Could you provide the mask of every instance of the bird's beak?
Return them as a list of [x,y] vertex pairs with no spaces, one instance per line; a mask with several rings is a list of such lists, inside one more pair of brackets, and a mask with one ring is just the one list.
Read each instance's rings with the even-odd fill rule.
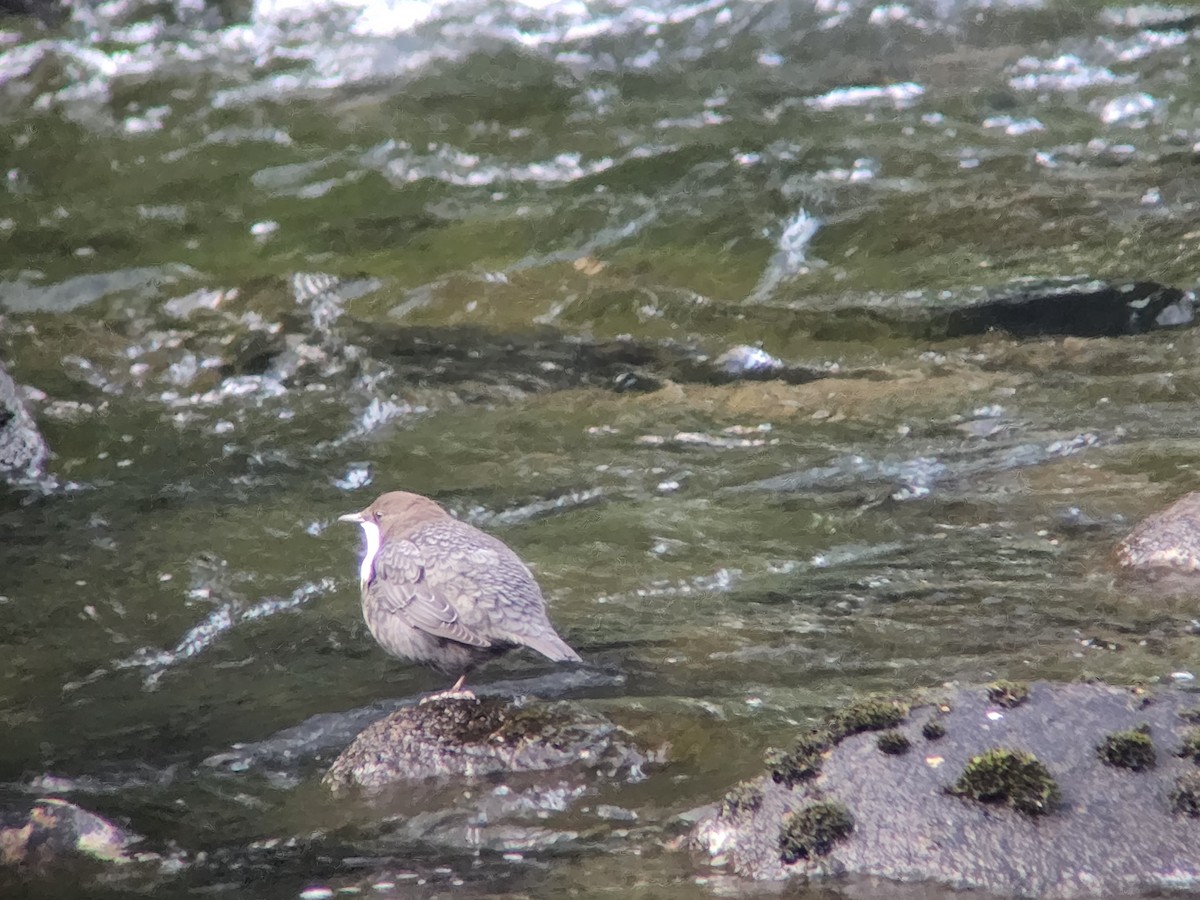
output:
[[364,520],[362,514],[359,512],[355,512],[339,516],[337,521],[357,524],[361,524]]

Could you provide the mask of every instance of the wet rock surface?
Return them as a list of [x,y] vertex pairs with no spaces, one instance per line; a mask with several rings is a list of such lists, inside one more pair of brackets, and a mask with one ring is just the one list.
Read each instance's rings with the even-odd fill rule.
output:
[[66,800],[43,798],[38,800],[27,810],[0,812],[0,864],[30,873],[42,873],[85,860],[106,863],[124,863],[130,860],[129,847],[141,840],[139,836],[100,816]]
[[0,361],[0,479],[10,484],[34,482],[45,474],[45,464],[49,455],[49,450],[25,404],[20,390],[6,370],[4,364]]
[[522,703],[500,699],[433,698],[424,703],[396,711],[366,728],[336,759],[322,781],[337,793],[353,787],[376,789],[391,784],[440,776],[479,776],[544,771],[575,765],[610,773],[639,769],[647,757],[635,747],[631,734],[602,717],[571,704]]
[[[869,730],[837,739],[845,730],[827,726],[775,760],[773,773],[738,787],[695,825],[690,841],[713,862],[747,878],[773,880],[802,876],[872,876],[904,882],[929,882],[1005,895],[1065,898],[1200,886],[1200,821],[1192,815],[1197,764],[1189,750],[1195,737],[1196,695],[1169,689],[1153,692],[1095,684],[1038,683],[1029,685],[1026,699],[1004,703],[996,698],[1016,698],[1013,690],[952,689],[912,707],[898,724],[872,723]],[[887,753],[876,731],[886,727],[905,736],[911,746],[907,753]],[[888,886],[881,882],[877,895],[887,896]]]
[[1152,514],[1142,521],[1116,545],[1114,555],[1117,565],[1126,573],[1171,580],[1171,576],[1194,576],[1200,569],[1200,492],[1193,492],[1185,495],[1164,509]]

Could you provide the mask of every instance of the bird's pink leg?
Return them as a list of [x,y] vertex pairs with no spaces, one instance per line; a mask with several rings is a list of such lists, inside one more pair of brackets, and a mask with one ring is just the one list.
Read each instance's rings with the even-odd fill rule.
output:
[[431,694],[423,698],[419,702],[419,706],[429,702],[449,699],[478,700],[473,691],[465,687],[467,675],[464,672],[449,690],[442,691]]

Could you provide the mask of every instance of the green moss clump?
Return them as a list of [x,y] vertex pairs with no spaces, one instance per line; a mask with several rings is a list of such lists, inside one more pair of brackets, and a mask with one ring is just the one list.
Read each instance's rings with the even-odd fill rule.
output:
[[1195,818],[1200,817],[1200,772],[1187,772],[1176,779],[1175,784],[1168,796],[1169,803],[1173,812]]
[[1111,766],[1127,768],[1133,771],[1138,772],[1154,767],[1156,763],[1156,752],[1147,727],[1143,726],[1137,729],[1111,733],[1096,748],[1098,754],[1104,763]]
[[836,744],[849,735],[867,731],[875,731],[893,728],[902,722],[909,712],[909,706],[900,700],[870,698],[852,703],[830,715],[824,727],[814,729],[800,737],[791,751],[776,750],[768,753],[766,761],[774,781],[790,788],[814,777],[820,772],[825,756]]
[[1004,803],[1027,815],[1040,815],[1048,813],[1060,802],[1061,793],[1053,777],[1042,763],[1030,753],[1002,748],[996,748],[971,758],[953,786],[948,789],[950,793],[989,803]]
[[891,729],[880,733],[876,740],[878,749],[887,755],[901,755],[909,751],[911,744],[909,738],[899,730]]
[[931,718],[922,725],[922,734],[926,739],[931,741],[940,739],[947,733],[944,724],[936,718]]
[[820,772],[824,759],[824,754],[830,750],[833,743],[828,733],[822,730],[814,730],[800,737],[791,751],[785,752],[777,751],[769,755],[767,761],[773,780],[789,788],[814,777]]
[[1178,716],[1185,721],[1195,725],[1200,724],[1200,707],[1194,707],[1178,711]]
[[876,731],[893,728],[902,722],[909,712],[909,706],[900,700],[875,698],[868,698],[850,704],[832,714],[826,723],[834,744],[848,736],[867,731]]
[[853,816],[842,804],[831,802],[818,802],[802,808],[785,819],[780,832],[779,842],[781,862],[791,865],[799,860],[827,855],[837,841],[845,839],[854,829]]
[[1006,708],[1015,708],[1028,699],[1029,689],[1025,683],[1001,679],[991,683],[987,687],[988,698],[991,702]]
[[743,812],[753,813],[761,807],[763,796],[761,789],[752,781],[743,781],[726,793],[720,804],[719,815],[723,818],[729,818]]
[[1182,737],[1182,742],[1180,747],[1176,752],[1177,756],[1185,758],[1191,758],[1195,763],[1200,764],[1200,727],[1193,727],[1186,730]]

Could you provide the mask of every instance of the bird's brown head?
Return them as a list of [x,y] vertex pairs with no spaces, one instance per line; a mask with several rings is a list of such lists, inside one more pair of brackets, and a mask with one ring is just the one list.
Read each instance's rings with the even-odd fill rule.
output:
[[421,495],[400,491],[393,491],[381,495],[362,511],[341,516],[338,520],[363,525],[374,525],[382,534],[398,528],[408,529],[435,519],[448,517],[449,514],[433,501]]

